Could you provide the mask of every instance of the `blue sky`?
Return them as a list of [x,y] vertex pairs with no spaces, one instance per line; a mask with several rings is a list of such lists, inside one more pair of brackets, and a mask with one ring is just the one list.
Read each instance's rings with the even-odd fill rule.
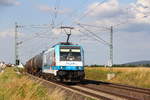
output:
[[[142,60],[150,60],[150,52],[149,54],[150,48],[149,44],[150,42],[150,21],[149,23],[150,17],[149,18],[150,11],[150,0],[0,0],[0,46],[0,61],[3,61],[13,63],[14,61],[14,23],[17,22],[21,25],[28,25],[26,26],[35,25],[52,24],[52,17],[55,23],[53,30],[50,26],[44,29],[38,28],[34,29],[29,27],[17,30],[19,31],[19,41],[25,40],[25,42],[19,46],[19,53],[21,61],[24,62],[33,56],[37,54],[56,43],[62,41],[66,39],[65,33],[58,29],[61,25],[70,25],[76,28],[73,30],[71,40],[72,42],[77,43],[83,46],[85,50],[85,56],[86,64],[107,64],[109,59],[109,49],[107,45],[105,45],[99,41],[95,40],[95,37],[89,33],[82,27],[78,26],[77,23],[81,23],[90,25],[101,26],[98,28],[83,26],[90,31],[93,32],[106,41],[109,42],[109,30],[102,27],[107,27],[114,26],[114,63],[117,64],[135,61]],[[57,12],[57,18],[54,17],[55,7]],[[79,32],[79,30],[85,33]],[[36,37],[38,33],[38,37]]]

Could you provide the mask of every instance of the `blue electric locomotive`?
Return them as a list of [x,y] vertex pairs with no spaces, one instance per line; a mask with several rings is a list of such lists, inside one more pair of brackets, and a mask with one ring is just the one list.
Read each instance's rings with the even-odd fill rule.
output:
[[27,72],[31,73],[31,74],[43,76],[47,78],[52,78],[61,81],[73,82],[76,81],[81,81],[83,80],[85,75],[84,70],[84,53],[83,48],[79,45],[74,45],[70,43],[66,43],[60,43],[55,45],[51,48],[34,57],[27,62],[26,65]]

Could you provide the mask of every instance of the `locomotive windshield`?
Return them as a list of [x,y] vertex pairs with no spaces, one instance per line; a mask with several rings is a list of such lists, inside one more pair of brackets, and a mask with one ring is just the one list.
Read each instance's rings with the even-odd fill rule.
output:
[[61,47],[60,50],[60,61],[81,61],[81,57],[80,48],[78,47]]

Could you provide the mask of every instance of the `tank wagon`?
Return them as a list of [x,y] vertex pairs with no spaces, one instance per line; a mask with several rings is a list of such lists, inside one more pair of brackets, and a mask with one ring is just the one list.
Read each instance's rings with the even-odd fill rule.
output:
[[84,53],[83,49],[80,45],[76,45],[69,43],[61,43],[57,44],[45,51],[44,51],[38,55],[34,57],[28,61],[26,63],[26,71],[31,74],[44,77],[48,79],[54,79],[58,81],[69,82],[78,82],[83,80],[85,75],[84,70]]

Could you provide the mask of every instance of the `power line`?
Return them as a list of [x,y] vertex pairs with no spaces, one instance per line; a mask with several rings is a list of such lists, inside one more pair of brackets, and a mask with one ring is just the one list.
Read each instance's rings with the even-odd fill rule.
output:
[[[89,35],[89,32],[88,33],[86,33],[80,30],[76,30],[86,35],[86,36],[89,35],[90,38],[93,38],[95,40],[105,45],[108,45],[97,38],[95,37],[93,37],[93,35],[91,35],[91,34]],[[90,35],[91,35],[91,36]]]
[[[58,14],[60,11],[59,12],[61,0],[56,0],[54,10],[54,14],[50,15],[52,16],[52,25],[53,29],[55,26],[56,20],[58,16]],[[53,19],[53,17],[54,17],[54,18]]]
[[[57,38],[58,39],[59,37],[57,37],[52,39],[52,38],[46,38],[46,39],[50,39],[50,40],[47,40],[51,42],[47,42],[47,41],[45,41],[45,38],[44,41],[43,40],[40,40],[40,43],[39,40],[34,42],[32,42],[32,44],[31,43],[26,45],[24,45],[24,47],[22,48],[22,50],[26,50],[26,52],[28,52],[26,55],[27,56],[28,53],[28,56],[30,55],[30,57],[24,57],[24,59],[22,58],[22,60],[25,60],[25,58],[28,59],[31,58],[31,56],[33,56],[36,55],[37,53],[35,53],[35,50],[36,50],[36,52],[40,52],[41,50],[42,49],[42,51],[48,49],[51,46],[51,44],[53,44]],[[21,52],[22,53],[22,56],[25,56],[25,55],[23,55],[23,54],[25,54],[25,51],[23,53]],[[38,47],[40,50],[37,50]],[[34,48],[33,48],[33,45],[34,45]],[[23,48],[26,48],[26,49],[23,49]],[[29,47],[31,47],[30,49]],[[44,47],[44,49],[42,49]],[[43,39],[41,38],[41,39]],[[27,46],[27,47],[26,47]],[[42,46],[42,47],[41,47]]]
[[54,10],[55,14],[54,15],[55,19],[56,19],[59,12],[59,9],[61,0],[56,0],[56,4],[54,9],[55,11]]
[[[24,42],[28,42],[36,38],[45,38],[45,37],[41,37],[40,33],[34,33],[36,35],[32,37],[25,39],[19,42],[19,44],[25,43]],[[44,32],[43,33],[47,33],[48,31]],[[42,32],[41,32],[42,33]]]
[[[103,45],[103,42],[96,38],[92,36],[88,36],[91,38],[92,38],[97,41],[102,43]],[[81,33],[85,34],[86,36],[90,34],[88,34],[80,30],[76,30],[79,31]]]
[[32,29],[37,28],[44,29],[48,28],[46,29],[52,28],[52,24],[41,24],[33,25],[35,24],[31,25],[19,25],[19,28],[23,28],[26,29],[24,28],[28,29],[29,28],[31,29],[34,28]]
[[[66,17],[70,17],[68,18],[72,19],[74,18],[75,20],[75,16],[72,15],[74,15],[79,11],[81,11],[79,10],[83,7],[81,6],[79,7],[73,11],[70,15],[66,16],[65,15],[65,19],[64,17],[63,20],[59,23],[64,23]],[[89,1],[89,0],[85,0],[79,5],[83,4],[87,4],[85,3]]]
[[96,28],[100,29],[100,28],[104,30],[104,31],[109,30],[110,30],[110,28],[102,26],[91,25],[89,24],[77,23],[77,25],[87,26]]
[[101,43],[108,45],[110,50],[109,59],[109,66],[112,67],[113,63],[113,26],[111,26],[110,30],[109,28],[110,32],[110,43],[107,42],[100,37],[98,36],[94,33],[83,27],[83,26],[79,24],[77,25],[81,26],[81,28],[85,29],[85,30],[96,37],[101,40]]
[[[127,20],[114,25],[113,26],[115,27],[127,24],[127,22],[128,24],[130,20],[130,22],[134,20],[135,19],[127,19]],[[144,18],[149,16],[141,16],[143,17],[138,17],[140,18]],[[128,7],[127,9],[129,9]]]
[[[27,41],[31,40],[40,36],[39,32],[38,35],[37,33],[33,33],[37,35],[35,36],[31,38],[26,39],[22,41],[19,41],[18,29],[20,28],[24,29],[25,28],[36,28],[34,27],[39,28],[43,27],[42,28],[44,27],[42,26],[51,26],[49,24],[37,25],[18,25],[19,24],[15,23],[15,64],[18,65],[19,65],[20,61],[19,54],[19,45]],[[46,33],[50,30],[48,30],[42,33]]]
[[79,21],[84,18],[92,12],[99,6],[105,2],[107,0],[103,0],[103,1],[99,3],[92,9],[91,9],[83,14],[83,15],[79,17],[77,21]]
[[109,45],[110,44],[103,39],[94,33],[82,26],[83,25],[78,24],[78,25],[89,33],[91,34],[103,42],[103,44]]

